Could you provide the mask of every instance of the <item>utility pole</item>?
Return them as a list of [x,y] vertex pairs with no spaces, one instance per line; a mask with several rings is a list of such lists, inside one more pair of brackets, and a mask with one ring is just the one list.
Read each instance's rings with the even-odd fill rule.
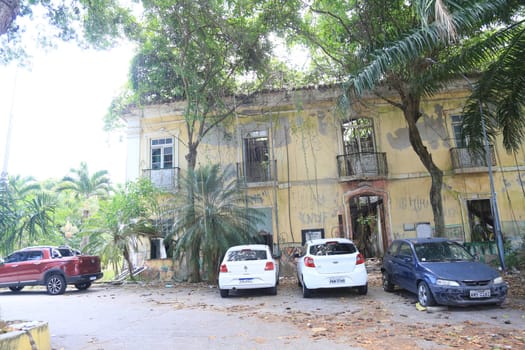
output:
[[2,195],[7,191],[8,179],[8,171],[7,171],[9,159],[11,138],[13,115],[14,104],[16,88],[16,72],[15,74],[15,78],[13,86],[13,93],[8,119],[5,148],[4,153],[3,163],[2,170],[0,174],[0,191]]
[[[501,267],[504,273],[506,270],[504,255],[504,250],[499,213],[495,189],[492,165],[492,158],[486,130],[485,115],[484,117],[482,103],[480,99],[478,99],[479,110],[481,121],[484,147],[485,159],[488,168],[491,196],[491,209],[494,223],[493,227],[498,249],[498,254]],[[467,82],[472,92],[474,88],[472,83],[464,74],[460,73],[460,74]]]

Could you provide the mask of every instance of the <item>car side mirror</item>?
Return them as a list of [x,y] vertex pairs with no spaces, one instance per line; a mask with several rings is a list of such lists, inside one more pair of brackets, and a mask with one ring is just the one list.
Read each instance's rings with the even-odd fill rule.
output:
[[413,261],[412,257],[408,256],[404,256],[406,257],[403,257],[403,261],[407,263],[409,263]]

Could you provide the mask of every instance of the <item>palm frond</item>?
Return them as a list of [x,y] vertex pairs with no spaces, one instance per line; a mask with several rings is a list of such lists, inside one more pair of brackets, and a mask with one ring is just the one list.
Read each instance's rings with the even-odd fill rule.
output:
[[[442,47],[447,44],[442,35],[443,28],[441,23],[433,22],[432,23],[414,31],[391,45],[376,52],[372,61],[356,75],[350,77],[345,85],[347,90],[352,90],[358,96],[367,90],[372,90],[389,72],[405,65],[409,62],[413,62],[431,52],[438,47]],[[499,12],[503,9],[508,7],[509,1],[503,0],[493,0],[477,2],[463,8],[458,8],[450,13],[451,20],[455,27],[459,35],[468,33],[475,28],[479,27],[481,23],[488,23],[494,18],[494,14]]]
[[466,105],[463,112],[464,117],[463,126],[466,135],[472,142],[474,147],[478,147],[481,143],[479,130],[481,123],[480,103],[486,123],[487,132],[493,142],[496,135],[501,132],[503,136],[503,145],[507,151],[515,151],[521,146],[525,137],[525,119],[523,115],[525,100],[525,67],[522,62],[522,58],[525,51],[525,26],[523,20],[515,25],[496,32],[484,42],[485,48],[475,53],[481,58],[491,63],[477,82],[473,86],[473,92]]

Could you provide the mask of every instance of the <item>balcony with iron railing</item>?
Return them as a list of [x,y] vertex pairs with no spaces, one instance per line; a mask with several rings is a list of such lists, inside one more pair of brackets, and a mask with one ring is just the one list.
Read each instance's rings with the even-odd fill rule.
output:
[[148,178],[156,187],[164,190],[173,191],[179,189],[179,180],[180,168],[176,167],[174,168],[152,169],[143,169],[143,177]]
[[270,161],[258,162],[245,162],[237,163],[237,177],[240,182],[246,185],[251,186],[266,186],[270,183],[277,181],[277,164],[276,160],[268,160]]
[[337,161],[339,177],[351,180],[355,179],[370,178],[383,178],[387,176],[388,172],[386,153],[370,152],[359,152],[357,153],[351,153],[337,156]]
[[[475,152],[467,148],[451,148],[450,151],[453,171],[457,173],[468,172],[483,172],[487,171],[488,165],[486,160],[485,151]],[[491,165],[494,166],[496,165],[496,160],[494,150],[492,145],[490,146],[491,158]]]

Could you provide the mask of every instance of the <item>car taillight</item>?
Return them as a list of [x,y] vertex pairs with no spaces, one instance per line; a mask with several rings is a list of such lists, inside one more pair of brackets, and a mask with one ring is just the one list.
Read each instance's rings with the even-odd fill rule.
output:
[[268,261],[267,263],[266,261],[265,270],[266,271],[270,271],[274,270],[274,263],[270,261]]
[[229,272],[228,271],[227,265],[225,264],[221,264],[220,268],[220,272],[225,273]]
[[315,266],[314,259],[311,257],[305,257],[304,259],[304,263],[306,267],[310,267],[314,268]]
[[362,253],[358,253],[357,257],[356,258],[356,265],[362,264],[365,263],[365,259],[363,254]]

